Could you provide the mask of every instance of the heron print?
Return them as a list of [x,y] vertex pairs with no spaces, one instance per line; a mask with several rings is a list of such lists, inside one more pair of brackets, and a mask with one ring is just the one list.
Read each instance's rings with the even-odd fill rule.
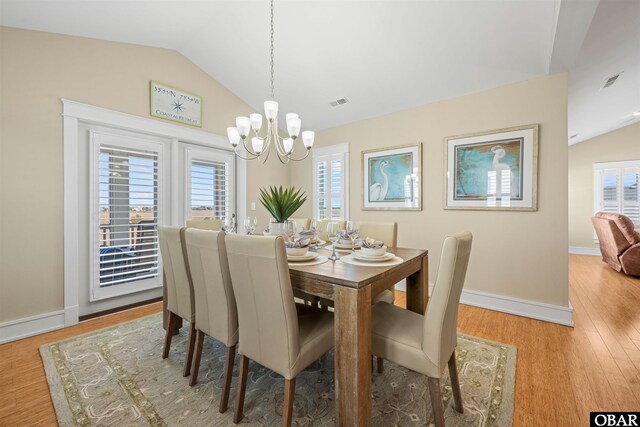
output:
[[402,153],[388,156],[372,157],[368,159],[369,165],[369,202],[382,202],[411,200],[413,196],[413,186],[410,180],[414,166],[413,163],[413,155],[409,153]]

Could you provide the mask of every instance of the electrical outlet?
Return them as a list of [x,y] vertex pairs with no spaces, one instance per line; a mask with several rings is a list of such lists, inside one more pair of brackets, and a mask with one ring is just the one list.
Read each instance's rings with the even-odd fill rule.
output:
[[251,202],[251,210],[254,211],[256,210],[256,204],[255,202]]

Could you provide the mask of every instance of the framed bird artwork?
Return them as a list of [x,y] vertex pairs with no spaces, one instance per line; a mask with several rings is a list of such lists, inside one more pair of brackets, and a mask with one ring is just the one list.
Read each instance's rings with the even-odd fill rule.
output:
[[363,210],[422,210],[422,190],[421,186],[422,168],[422,156],[421,151],[422,143],[419,144],[364,151],[362,152],[363,170]]

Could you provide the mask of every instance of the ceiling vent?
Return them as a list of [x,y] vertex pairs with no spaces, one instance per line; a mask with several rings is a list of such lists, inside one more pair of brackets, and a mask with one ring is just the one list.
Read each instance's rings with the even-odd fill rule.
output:
[[578,133],[574,134],[569,137],[569,139],[573,139],[577,137],[578,135]]
[[333,107],[336,107],[348,103],[348,100],[345,98],[343,97],[331,102],[330,101],[330,105]]
[[611,86],[615,83],[622,73],[623,72],[620,72],[607,78],[601,88],[601,89],[605,89]]

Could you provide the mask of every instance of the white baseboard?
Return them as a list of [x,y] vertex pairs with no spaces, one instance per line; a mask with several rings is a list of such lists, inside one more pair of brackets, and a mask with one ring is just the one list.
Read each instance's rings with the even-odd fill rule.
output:
[[[470,290],[463,290],[461,296],[460,303],[477,307],[506,313],[573,327],[574,325],[572,318],[573,309],[570,303],[568,307],[560,306],[505,296]],[[429,285],[429,295],[433,290],[433,284]]]
[[597,256],[601,256],[601,252],[599,248],[580,247],[576,247],[570,246],[569,249],[569,254],[586,255]]
[[0,343],[9,342],[63,328],[65,325],[65,310],[56,311],[0,323]]

